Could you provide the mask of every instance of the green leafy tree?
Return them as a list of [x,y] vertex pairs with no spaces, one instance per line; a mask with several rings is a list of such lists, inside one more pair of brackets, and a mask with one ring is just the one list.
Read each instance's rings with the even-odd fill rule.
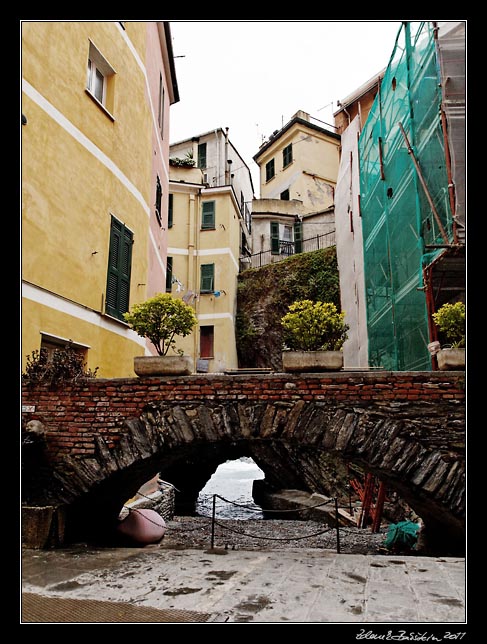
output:
[[443,304],[437,312],[432,314],[435,324],[438,329],[444,336],[447,342],[451,344],[453,348],[465,348],[466,320],[466,313],[465,304],[461,302],[456,302],[455,304],[447,303]]
[[193,309],[182,300],[173,298],[169,293],[156,295],[141,303],[133,305],[130,312],[124,314],[124,318],[131,328],[140,336],[149,339],[159,355],[165,356],[171,347],[175,352],[176,336],[184,337],[190,334],[197,321]]
[[336,305],[330,302],[315,302],[306,299],[297,301],[289,306],[288,313],[281,318],[281,324],[283,328],[283,338],[285,346],[292,350],[312,351],[321,350],[340,350],[347,337],[349,326],[344,323],[344,312],[338,312]]

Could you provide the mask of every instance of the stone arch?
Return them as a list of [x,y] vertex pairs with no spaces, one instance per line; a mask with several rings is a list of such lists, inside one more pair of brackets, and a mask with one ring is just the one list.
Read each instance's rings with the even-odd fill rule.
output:
[[424,520],[432,534],[438,534],[444,547],[457,552],[464,547],[465,487],[464,457],[461,450],[453,450],[451,436],[461,432],[461,423],[446,402],[341,403],[334,401],[229,401],[158,401],[147,404],[139,417],[124,419],[120,441],[110,449],[102,435],[95,436],[96,455],[88,458],[66,457],[53,473],[58,483],[58,499],[73,510],[68,523],[78,535],[81,527],[95,527],[114,521],[123,504],[145,481],[158,472],[185,472],[183,467],[192,467],[202,487],[218,464],[227,458],[245,455],[257,457],[256,463],[266,472],[265,459],[277,454],[279,458],[292,457],[299,467],[300,457],[316,481],[320,476],[318,454],[325,452],[338,455],[347,461],[357,463],[378,476],[398,492]]

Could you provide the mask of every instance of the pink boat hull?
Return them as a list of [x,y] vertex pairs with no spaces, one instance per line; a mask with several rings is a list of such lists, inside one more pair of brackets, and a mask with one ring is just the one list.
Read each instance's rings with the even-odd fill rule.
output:
[[162,539],[166,529],[166,525],[164,520],[156,511],[149,509],[138,509],[130,511],[127,517],[121,521],[117,528],[118,532],[138,543],[145,544],[156,543]]

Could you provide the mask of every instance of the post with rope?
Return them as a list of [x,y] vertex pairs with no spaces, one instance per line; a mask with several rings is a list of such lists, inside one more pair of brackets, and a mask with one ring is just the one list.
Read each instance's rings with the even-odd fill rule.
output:
[[337,550],[337,554],[340,554],[340,545],[339,524],[339,520],[338,503],[338,499],[339,498],[335,497],[335,507],[336,527],[336,536]]
[[217,495],[213,494],[212,511],[212,519],[211,540],[211,549],[215,548],[214,547],[214,542],[215,524],[216,504],[216,496]]

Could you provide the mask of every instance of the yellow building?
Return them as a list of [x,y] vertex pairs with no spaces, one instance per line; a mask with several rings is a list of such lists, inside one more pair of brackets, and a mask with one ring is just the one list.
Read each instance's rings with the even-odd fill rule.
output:
[[300,110],[280,130],[276,130],[268,140],[262,144],[258,152],[253,158],[260,168],[260,199],[253,200],[252,209],[252,251],[255,255],[252,259],[252,266],[277,261],[291,254],[314,250],[321,245],[329,245],[334,225],[334,200],[340,157],[340,135],[321,126],[305,112]]
[[193,142],[171,146],[169,235],[168,250],[168,271],[166,290],[193,306],[198,319],[198,325],[190,336],[177,339],[176,347],[194,358],[194,370],[202,372],[220,372],[238,368],[235,334],[235,326],[237,295],[237,278],[239,271],[239,259],[243,247],[247,246],[249,234],[246,224],[247,203],[252,199],[250,172],[241,164],[234,163],[244,175],[240,179],[237,197],[233,179],[238,180],[230,173],[214,171],[215,176],[221,175],[220,185],[209,186],[205,181],[210,158],[214,156],[212,143],[227,142],[227,158],[236,153],[223,132],[217,132],[216,136],[205,141],[205,158],[200,155],[198,167],[176,164],[185,160]]
[[22,340],[23,368],[33,349],[62,347],[68,339],[85,355],[87,368],[98,368],[99,377],[133,376],[133,356],[150,352],[145,341],[134,333],[123,320],[123,312],[165,286],[166,266],[164,231],[167,223],[169,106],[179,100],[168,22],[22,22]]

